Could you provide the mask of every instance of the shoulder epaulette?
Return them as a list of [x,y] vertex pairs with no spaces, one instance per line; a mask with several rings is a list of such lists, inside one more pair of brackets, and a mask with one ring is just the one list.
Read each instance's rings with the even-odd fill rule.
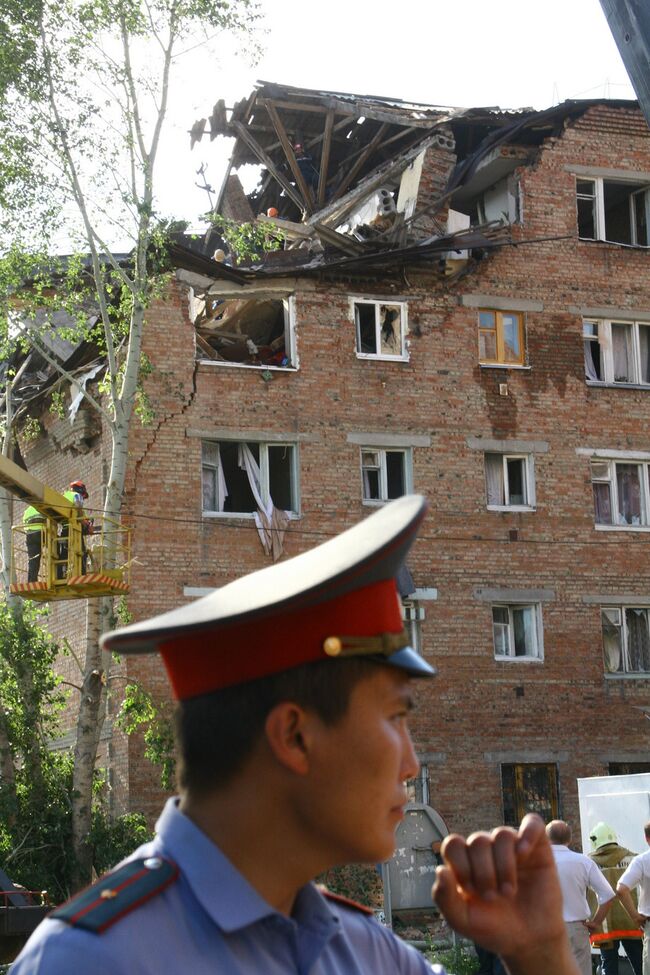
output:
[[349,908],[354,909],[366,915],[374,915],[374,910],[345,896],[334,893],[330,891],[324,886],[319,886],[318,889],[326,898]]
[[152,856],[127,862],[75,896],[49,914],[49,918],[53,918],[94,933],[101,933],[138,907],[158,894],[176,880],[180,871],[173,861],[157,856]]

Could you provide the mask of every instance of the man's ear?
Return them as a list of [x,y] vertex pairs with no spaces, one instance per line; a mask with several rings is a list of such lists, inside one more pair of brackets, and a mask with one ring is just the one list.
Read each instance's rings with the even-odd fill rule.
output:
[[293,702],[288,701],[277,704],[269,713],[265,723],[265,732],[268,743],[277,761],[295,774],[304,775],[308,774],[310,763],[310,746],[312,738],[314,718],[315,717]]

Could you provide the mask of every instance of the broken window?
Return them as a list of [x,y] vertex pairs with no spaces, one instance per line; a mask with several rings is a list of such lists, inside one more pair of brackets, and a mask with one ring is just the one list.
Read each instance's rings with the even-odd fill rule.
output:
[[625,180],[613,180],[595,177],[591,178],[577,178],[576,183],[578,234],[581,239],[602,240],[636,246],[647,247],[650,243],[648,232],[650,209],[650,188],[647,184]]
[[382,503],[392,499],[400,497],[410,491],[410,452],[405,449],[397,450],[373,448],[362,448],[361,455],[363,498],[364,503]]
[[529,763],[501,764],[501,771],[504,824],[518,828],[523,817],[530,812],[538,813],[546,823],[558,818],[560,814],[558,798],[558,785],[557,766],[553,763],[535,764]]
[[495,508],[529,508],[533,506],[532,477],[533,473],[532,456],[524,455],[493,453],[485,453],[485,467],[487,498],[488,507]]
[[540,608],[536,605],[518,605],[497,604],[492,606],[493,632],[495,659],[522,658],[537,659],[541,658],[541,641],[539,631],[541,623]]
[[356,351],[358,356],[363,357],[390,359],[406,359],[406,303],[382,303],[378,301],[354,300],[353,307],[356,335]]
[[225,441],[203,441],[202,446],[202,470],[203,512],[213,514],[218,513],[244,515],[254,514],[260,507],[256,493],[260,495],[264,508],[270,501],[279,510],[294,513],[298,512],[296,454],[295,445],[286,443],[272,443]]
[[479,360],[481,364],[523,365],[525,361],[523,315],[516,312],[481,309],[479,313]]
[[597,321],[592,320],[583,322],[583,336],[586,380],[593,382],[618,383],[637,385],[650,385],[650,324],[638,322]]
[[650,623],[648,608],[620,607],[608,607],[601,610],[603,653],[606,673],[650,673]]
[[596,525],[608,525],[620,527],[648,526],[649,521],[648,462],[619,462],[612,460],[596,459],[591,462],[591,474],[594,502]]
[[234,299],[206,296],[202,313],[195,323],[197,334],[197,354],[199,358],[243,365],[270,368],[296,368],[293,329],[294,312],[292,299],[238,298]]

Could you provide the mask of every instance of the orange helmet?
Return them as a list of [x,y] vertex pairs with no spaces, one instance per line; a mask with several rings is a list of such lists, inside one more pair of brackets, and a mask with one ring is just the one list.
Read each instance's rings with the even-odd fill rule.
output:
[[81,495],[84,499],[88,499],[88,493],[84,482],[79,479],[71,482],[69,486],[70,488]]

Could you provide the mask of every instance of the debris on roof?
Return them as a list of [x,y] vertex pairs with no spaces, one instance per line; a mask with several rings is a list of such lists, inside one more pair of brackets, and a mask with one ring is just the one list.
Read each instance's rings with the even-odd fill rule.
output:
[[[407,260],[428,259],[460,250],[469,260],[472,248],[508,239],[502,230],[519,222],[516,170],[532,162],[545,139],[560,133],[567,120],[579,116],[600,100],[570,100],[541,112],[533,109],[463,108],[419,104],[393,99],[259,82],[251,94],[228,109],[223,100],[218,100],[209,119],[199,119],[191,128],[192,145],[207,135],[234,139],[230,161],[214,210],[231,219],[272,223],[285,234],[284,256],[236,269],[267,277],[291,266],[303,275],[345,268],[346,274]],[[260,167],[259,184],[246,197],[234,175],[240,167],[252,164]],[[637,102],[607,100],[610,105],[629,107]],[[222,279],[228,276],[223,267],[214,276]],[[286,254],[299,251],[290,261]]]

